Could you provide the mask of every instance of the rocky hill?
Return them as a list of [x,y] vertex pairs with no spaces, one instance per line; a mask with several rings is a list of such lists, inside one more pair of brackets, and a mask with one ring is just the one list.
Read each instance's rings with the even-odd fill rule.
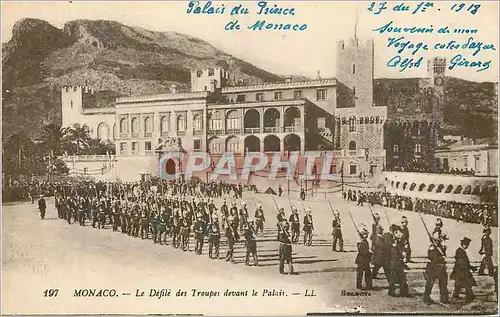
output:
[[63,29],[59,29],[42,20],[32,19],[22,19],[14,25],[12,39],[2,46],[3,118],[3,137],[22,130],[30,134],[38,130],[42,125],[52,122],[60,122],[60,95],[59,88],[64,85],[86,85],[98,90],[112,90],[118,95],[139,95],[159,93],[167,91],[170,84],[175,83],[182,88],[188,88],[190,70],[208,67],[223,66],[229,70],[234,79],[243,80],[248,83],[257,83],[282,80],[282,77],[269,73],[235,57],[218,50],[210,44],[199,39],[172,32],[153,32],[137,27],[130,27],[117,22],[100,20],[77,20],[66,23]]
[[[193,37],[173,32],[153,32],[137,27],[130,27],[114,21],[94,20],[79,20],[67,22],[61,30],[43,20],[23,19],[14,24],[12,39],[2,46],[3,122],[3,139],[14,133],[22,131],[32,134],[48,123],[61,123],[60,87],[64,85],[87,85],[96,90],[106,90],[117,96],[130,94],[137,95],[153,94],[167,91],[171,84],[175,83],[182,89],[189,89],[190,70],[208,67],[223,66],[229,70],[233,80],[242,80],[250,84],[283,80],[280,76],[272,74],[217,49],[208,43]],[[497,137],[497,125],[498,103],[495,84],[489,83],[474,83],[450,77],[445,83],[446,97],[442,111],[445,133],[459,134],[474,138]],[[376,79],[373,100],[383,99],[390,109],[399,98],[406,107],[404,113],[412,112],[416,106],[419,79]]]

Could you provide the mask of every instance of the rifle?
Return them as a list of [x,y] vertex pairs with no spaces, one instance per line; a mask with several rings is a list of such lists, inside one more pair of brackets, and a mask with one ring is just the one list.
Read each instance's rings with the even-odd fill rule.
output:
[[359,236],[360,234],[361,236],[361,233],[356,224],[354,219],[353,219],[352,215],[350,211],[348,211],[349,213],[349,215],[357,232]]
[[388,222],[389,228],[391,225],[391,223],[389,218],[385,209],[384,208],[384,213]]
[[340,226],[341,220],[340,222],[340,218],[335,215],[334,210],[332,206],[330,201],[328,199],[328,203],[331,210],[336,220],[337,220]]
[[443,250],[436,244],[432,236],[429,231],[427,226],[421,214],[422,213],[418,213],[426,231],[430,240],[432,244],[440,254],[441,256],[445,256],[445,254]]

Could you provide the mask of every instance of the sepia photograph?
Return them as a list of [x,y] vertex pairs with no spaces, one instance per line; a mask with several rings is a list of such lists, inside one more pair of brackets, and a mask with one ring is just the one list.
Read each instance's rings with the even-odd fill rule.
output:
[[266,315],[281,316],[345,314],[498,315],[498,80],[499,2],[489,1],[214,1],[2,1],[2,208],[1,315],[198,315],[215,316]]

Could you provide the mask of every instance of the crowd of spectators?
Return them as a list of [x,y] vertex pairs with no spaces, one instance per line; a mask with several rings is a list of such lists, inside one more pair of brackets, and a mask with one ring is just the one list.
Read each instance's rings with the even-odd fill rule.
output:
[[470,176],[475,176],[475,172],[471,167],[470,169],[466,168],[462,169],[454,168],[433,168],[426,162],[422,160],[414,160],[410,162],[403,165],[398,166],[388,169],[390,171],[408,172],[421,173],[433,173],[448,174]]
[[404,210],[420,212],[446,218],[457,219],[455,220],[471,223],[479,223],[490,226],[498,227],[498,207],[494,204],[477,204],[438,200],[420,199],[413,199],[409,197],[397,195],[380,191],[372,192],[365,192],[350,190],[344,194],[344,199],[350,201],[356,201],[359,205],[367,202],[373,205],[379,205],[400,210]]

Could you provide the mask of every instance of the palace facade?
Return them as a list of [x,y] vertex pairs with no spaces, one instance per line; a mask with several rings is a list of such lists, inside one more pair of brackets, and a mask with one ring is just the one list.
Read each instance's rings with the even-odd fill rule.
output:
[[167,151],[207,151],[214,157],[224,152],[242,154],[249,152],[280,153],[332,150],[336,156],[330,170],[334,173],[341,173],[353,176],[375,174],[385,168],[386,156],[384,145],[384,127],[387,117],[387,107],[374,104],[373,99],[374,46],[372,41],[361,41],[353,39],[348,42],[340,41],[337,56],[337,77],[294,82],[292,77],[280,82],[251,85],[234,85],[227,70],[220,68],[211,68],[191,71],[191,88],[189,92],[181,92],[173,85],[168,93],[157,95],[118,98],[104,107],[84,107],[95,102],[97,94],[87,87],[62,87],[62,98],[63,126],[87,125],[92,137],[114,142],[116,146],[115,173],[123,180],[135,180],[142,174],[158,175],[158,154]]

